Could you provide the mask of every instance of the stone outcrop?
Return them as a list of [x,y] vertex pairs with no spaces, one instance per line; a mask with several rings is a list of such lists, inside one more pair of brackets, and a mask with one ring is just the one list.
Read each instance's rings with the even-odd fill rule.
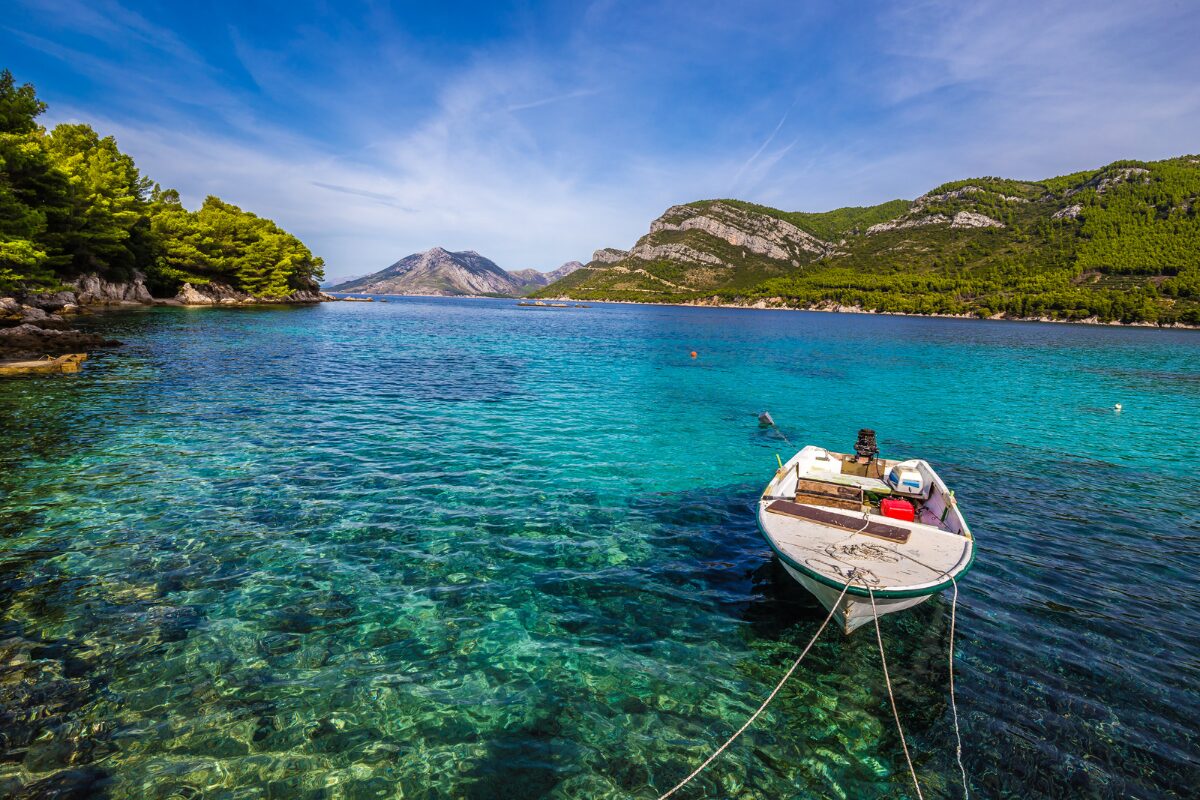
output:
[[14,326],[0,328],[0,358],[39,358],[45,355],[78,352],[82,352],[96,347],[115,345],[120,343],[98,335],[71,329],[62,330],[25,322]]
[[315,303],[333,299],[315,288],[297,291],[283,298],[259,298],[219,284],[196,287],[186,283],[175,298],[166,300],[153,298],[145,285],[145,277],[135,273],[133,280],[126,282],[111,282],[94,275],[85,275],[70,284],[73,288],[53,293],[27,294],[18,298],[0,297],[0,358],[37,358],[54,354],[84,352],[94,348],[121,344],[102,336],[74,329],[63,315],[83,312],[88,307],[105,307],[162,304],[179,305],[245,305],[265,303],[284,304]]
[[629,252],[629,257],[645,261],[663,260],[705,264],[717,266],[723,265],[722,260],[714,255],[704,253],[684,244],[669,243],[659,245],[643,244],[637,246]]
[[941,214],[935,214],[922,217],[910,218],[901,218],[880,223],[870,226],[865,233],[869,235],[895,230],[931,225],[949,223],[951,219]]
[[101,346],[118,343],[107,340],[101,336],[72,329],[70,325],[60,314],[51,312],[40,306],[18,302],[14,297],[0,298],[0,359],[36,359],[48,355],[79,352]]
[[1082,205],[1078,204],[1074,204],[1058,211],[1053,214],[1051,218],[1054,220],[1069,219],[1078,219],[1083,209]]
[[76,305],[134,304],[152,304],[154,299],[145,285],[145,275],[135,272],[132,280],[128,282],[109,282],[94,274],[82,276],[75,283]]
[[[776,260],[791,261],[802,255],[826,255],[834,246],[783,220],[763,214],[750,212],[726,203],[715,202],[702,206],[674,206],[651,224],[650,232],[699,230],[721,239],[734,246]],[[634,247],[631,256],[645,258],[638,253],[642,247]]]
[[24,303],[50,312],[71,311],[83,306],[146,305],[156,302],[145,285],[145,276],[136,272],[129,282],[112,282],[93,274],[84,275],[66,284],[72,288],[54,293],[28,294],[22,298]]
[[972,195],[983,194],[985,190],[977,186],[970,185],[942,193],[922,195],[913,201],[912,212],[919,212],[931,204],[965,199]]
[[1110,173],[1101,173],[1077,188],[1071,190],[1066,193],[1068,197],[1093,187],[1098,195],[1102,195],[1114,186],[1123,183],[1137,183],[1146,184],[1150,183],[1149,170],[1138,167],[1127,167],[1117,169]]
[[957,200],[970,200],[971,196],[992,195],[1006,202],[1024,203],[1029,202],[1026,198],[1007,195],[975,185],[967,185],[955,190],[934,194],[926,194],[914,200],[910,211],[918,213],[932,204]]
[[267,298],[257,297],[218,283],[196,286],[185,283],[174,299],[153,298],[145,284],[145,276],[135,272],[133,279],[127,282],[110,282],[94,274],[85,275],[68,284],[73,289],[52,293],[26,295],[22,299],[25,305],[50,312],[71,313],[85,306],[125,306],[163,304],[178,305],[229,305],[314,303],[334,299],[315,287],[296,291],[281,298]]
[[618,262],[628,257],[630,252],[616,248],[606,247],[594,251],[592,258],[593,263],[601,263],[610,264]]
[[956,213],[951,223],[952,228],[1003,228],[1006,226],[1001,222],[985,215],[978,213],[966,211],[961,211]]
[[872,225],[866,230],[866,234],[871,235],[890,231],[934,225],[948,224],[955,229],[990,228],[1006,228],[1004,223],[977,211],[963,209],[952,213],[943,206],[947,203],[972,204],[978,197],[994,198],[1011,203],[1029,203],[1026,198],[1006,195],[974,184],[970,184],[953,190],[923,195],[914,200],[909,210],[897,218]]
[[1005,228],[1004,223],[982,214],[968,211],[959,211],[952,218],[942,214],[935,214],[917,217],[907,217],[876,224],[868,228],[866,232],[869,235],[895,230],[942,224],[949,224],[951,228],[959,229],[976,228]]
[[241,292],[223,284],[215,283],[196,286],[185,282],[171,302],[173,304],[193,306],[210,305],[240,305],[316,303],[334,299],[316,289],[306,290],[298,290],[288,295],[277,298],[264,298]]

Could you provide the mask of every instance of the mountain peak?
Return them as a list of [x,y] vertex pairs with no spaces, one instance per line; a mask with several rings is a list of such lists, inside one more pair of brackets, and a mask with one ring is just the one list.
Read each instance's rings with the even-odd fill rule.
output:
[[474,251],[453,252],[437,246],[422,253],[414,253],[375,273],[330,287],[331,291],[377,294],[451,296],[517,296],[523,293],[523,285],[493,262]]
[[525,291],[536,290],[547,286],[583,267],[579,261],[569,261],[550,271],[544,273],[534,269],[514,270],[509,273],[519,282]]

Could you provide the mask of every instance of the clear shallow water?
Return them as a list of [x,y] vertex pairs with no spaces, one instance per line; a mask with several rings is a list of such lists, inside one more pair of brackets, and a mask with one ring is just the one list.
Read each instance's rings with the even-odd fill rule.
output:
[[[128,343],[71,377],[0,382],[0,797],[45,795],[70,788],[122,798],[512,798],[654,797],[688,773],[755,708],[825,614],[773,561],[755,529],[751,504],[788,446],[754,419],[768,408],[792,442],[850,446],[859,426],[877,428],[885,454],[929,457],[956,490],[981,546],[959,604],[958,683],[967,768],[977,797],[1190,797],[1200,774],[1200,613],[1196,612],[1200,524],[1194,480],[1200,457],[1200,334],[1183,332],[775,312],[612,306],[523,310],[510,301],[412,300],[293,309],[168,309],[97,317],[90,322]],[[901,798],[911,795],[870,631],[825,636],[767,713],[684,797]],[[883,621],[893,680],[927,797],[959,797],[946,683],[948,596]]]

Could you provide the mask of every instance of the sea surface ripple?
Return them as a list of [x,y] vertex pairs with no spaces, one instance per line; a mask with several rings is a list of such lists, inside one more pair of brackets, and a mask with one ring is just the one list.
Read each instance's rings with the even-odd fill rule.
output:
[[[598,305],[567,309],[522,308],[507,300],[394,299],[387,303],[332,303],[310,308],[168,309],[95,315],[85,323],[127,343],[92,358],[78,376],[0,382],[0,797],[107,796],[114,798],[654,798],[688,773],[756,707],[822,620],[824,611],[778,567],[756,531],[752,504],[777,463],[807,442],[849,448],[859,427],[875,427],[886,456],[927,457],[956,491],[980,544],[958,604],[957,682],[966,768],[977,797],[1190,798],[1200,777],[1200,506],[1194,486],[1200,457],[1200,333],[853,315]],[[899,798],[912,796],[870,628],[848,637],[829,632],[759,722],[687,790],[686,798]],[[949,596],[882,621],[891,674],[926,798],[961,798],[947,686]],[[760,429],[755,414],[769,408],[780,430]]]

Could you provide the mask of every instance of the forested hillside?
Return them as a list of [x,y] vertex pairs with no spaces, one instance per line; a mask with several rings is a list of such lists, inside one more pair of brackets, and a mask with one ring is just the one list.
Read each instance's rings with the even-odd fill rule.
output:
[[89,272],[113,281],[128,280],[137,272],[145,274],[152,291],[171,295],[185,281],[200,285],[217,282],[260,297],[279,298],[297,290],[314,290],[322,276],[323,263],[302,242],[270,221],[210,196],[198,211],[184,209],[176,190],[163,189],[141,174],[130,157],[120,151],[113,137],[103,137],[86,124],[62,124],[47,132],[36,120],[46,107],[30,84],[18,85],[9,71],[0,72],[0,292],[55,288],[64,281]]
[[1200,155],[1155,162],[1121,161],[1099,169],[1033,182],[994,178],[964,180],[942,185],[914,201],[891,201],[877,206],[818,213],[787,212],[734,200],[703,201],[670,208],[630,251],[601,250],[588,266],[542,291],[538,295],[593,299],[749,304],[784,307],[847,307],[890,312],[961,314],[1023,318],[1092,319],[1108,321],[1200,324]]

